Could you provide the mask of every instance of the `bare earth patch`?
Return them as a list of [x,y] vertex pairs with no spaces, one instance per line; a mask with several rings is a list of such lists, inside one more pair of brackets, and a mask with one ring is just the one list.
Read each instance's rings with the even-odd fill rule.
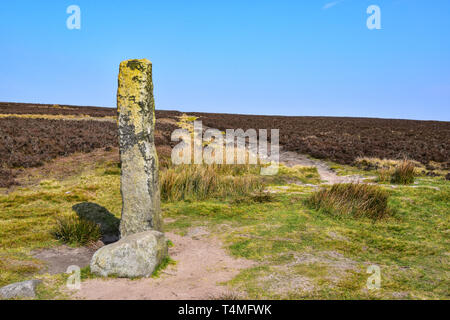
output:
[[66,246],[60,246],[54,248],[37,250],[32,253],[33,257],[38,259],[44,261],[45,267],[41,269],[41,273],[57,274],[66,272],[68,267],[72,265],[76,265],[81,268],[88,266],[92,257],[96,250],[96,248],[81,247],[79,248],[73,248]]
[[320,286],[317,282],[318,279],[325,279],[329,281],[331,286],[343,279],[347,275],[347,271],[357,270],[357,263],[354,261],[345,257],[341,254],[335,251],[316,251],[311,253],[305,252],[293,252],[284,254],[291,257],[292,261],[288,263],[280,265],[274,265],[270,267],[268,273],[260,275],[257,282],[262,291],[268,294],[284,299],[288,297],[290,293],[307,295],[312,292],[316,291]]
[[213,238],[201,232],[193,232],[194,237],[182,236],[172,233],[166,233],[166,237],[172,241],[174,246],[168,249],[172,259],[176,261],[176,265],[169,265],[158,278],[149,278],[136,280],[122,279],[93,279],[82,282],[80,291],[73,295],[75,299],[110,299],[114,300],[141,299],[153,300],[180,299],[211,299],[228,293],[227,288],[219,283],[230,280],[236,276],[240,270],[251,267],[255,262],[243,259],[237,259],[228,255],[219,240]]

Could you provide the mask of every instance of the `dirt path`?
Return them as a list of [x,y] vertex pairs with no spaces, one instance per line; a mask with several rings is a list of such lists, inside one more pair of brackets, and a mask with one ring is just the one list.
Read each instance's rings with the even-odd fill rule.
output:
[[[150,300],[159,299],[206,299],[217,298],[230,293],[227,287],[219,284],[235,277],[241,269],[252,267],[254,262],[243,259],[236,259],[228,255],[218,240],[211,237],[205,229],[197,228],[188,231],[187,235],[183,237],[172,233],[166,233],[167,237],[175,244],[169,250],[171,258],[178,262],[176,266],[172,265],[165,269],[158,278],[152,278],[135,280],[123,279],[96,279],[84,281],[80,290],[74,294],[74,298],[94,300],[101,299],[123,300],[130,299],[146,299]],[[363,181],[361,176],[339,176],[329,168],[325,162],[311,159],[304,155],[293,152],[280,150],[280,163],[290,167],[296,165],[316,167],[321,178],[327,184]]]
[[364,178],[358,175],[339,176],[332,170],[331,170],[325,162],[318,160],[314,160],[309,158],[305,155],[290,151],[286,151],[280,150],[279,157],[280,155],[280,163],[290,167],[297,165],[306,166],[312,166],[316,167],[321,178],[321,179],[325,181],[324,184],[347,183],[358,182],[362,182]]
[[[350,183],[357,183],[363,181],[364,177],[357,175],[338,176],[326,163],[320,160],[310,159],[306,155],[291,151],[287,151],[283,150],[283,146],[277,146],[279,157],[279,163],[283,164],[290,167],[297,165],[306,166],[312,166],[316,167],[321,178],[324,182],[321,184]],[[250,145],[246,141],[246,149],[248,152],[261,159],[267,159],[267,157],[261,156],[258,149],[260,145]],[[229,143],[234,144],[236,139],[228,140],[225,136],[224,140],[225,144]],[[270,143],[267,143],[267,150],[270,154],[272,147]],[[211,128],[204,125],[202,127],[202,132]],[[189,122],[188,126],[193,126],[193,123]]]
[[231,279],[237,275],[241,269],[252,267],[253,262],[245,259],[236,259],[228,255],[218,240],[210,237],[206,231],[195,230],[184,237],[171,233],[166,233],[167,238],[175,244],[169,251],[171,258],[177,261],[176,265],[171,265],[163,271],[158,278],[152,278],[135,280],[121,279],[97,279],[84,281],[81,285],[81,290],[73,296],[77,299],[111,299],[115,300],[140,299],[148,300],[161,299],[188,299],[192,300],[199,299],[209,299],[230,293],[226,287],[219,284]]

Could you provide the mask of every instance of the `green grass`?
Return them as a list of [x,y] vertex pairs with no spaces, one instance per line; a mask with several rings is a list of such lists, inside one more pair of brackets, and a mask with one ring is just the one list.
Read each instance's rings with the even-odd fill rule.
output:
[[288,167],[281,164],[279,167],[278,177],[284,178],[284,180],[296,180],[306,184],[320,184],[320,175],[319,175],[316,167],[312,167],[298,166]]
[[80,175],[67,178],[63,180],[44,180],[37,186],[19,188],[9,193],[0,193],[0,286],[6,285],[10,283],[30,279],[43,267],[43,263],[32,257],[31,252],[36,249],[53,247],[59,245],[59,241],[52,236],[52,232],[57,225],[57,219],[66,216],[75,216],[72,206],[82,202],[91,201],[103,206],[116,216],[120,217],[121,206],[120,187],[120,175],[105,174],[105,170],[113,170],[118,165],[109,163],[99,163],[95,170],[89,170]]
[[[390,195],[387,202],[392,214],[379,221],[363,215],[356,220],[351,214],[338,219],[324,211],[311,208],[305,202],[316,190],[310,186],[303,186],[289,183],[304,178],[305,183],[315,184],[317,177],[313,172],[298,173],[282,170],[280,175],[259,182],[273,187],[276,193],[266,196],[255,191],[244,195],[229,194],[227,198],[206,196],[201,200],[187,196],[184,200],[162,201],[163,217],[170,217],[172,222],[165,224],[165,230],[184,234],[190,227],[203,226],[221,239],[230,254],[255,261],[256,265],[239,273],[228,285],[237,292],[243,292],[246,298],[305,299],[386,299],[400,297],[414,299],[449,299],[448,256],[450,197],[450,183],[442,178],[418,177],[414,186],[398,185],[394,188],[386,187]],[[120,217],[121,202],[117,164],[100,162],[94,170],[87,170],[80,175],[60,180],[47,180],[36,186],[18,189],[8,194],[0,194],[0,285],[38,277],[46,277],[38,298],[47,299],[61,296],[57,287],[63,283],[62,276],[36,275],[43,263],[31,256],[32,249],[56,246],[60,243],[50,235],[57,217],[73,215],[72,205],[88,201],[103,206],[116,217]],[[372,291],[366,289],[367,267],[373,263],[381,267],[381,290]],[[219,176],[245,177],[254,175],[246,170],[232,174],[227,173]],[[82,279],[89,278],[88,270],[82,272]],[[351,168],[352,173],[359,174],[358,168]]]
[[100,227],[96,223],[74,216],[67,216],[63,217],[56,218],[56,226],[51,232],[52,235],[63,243],[76,246],[84,246],[93,243],[97,242],[101,238],[101,234]]
[[[218,234],[227,245],[231,254],[257,261],[257,266],[243,271],[229,283],[232,287],[244,291],[249,298],[262,299],[383,299],[402,298],[421,299],[449,299],[448,287],[450,282],[447,276],[448,255],[449,203],[450,184],[443,179],[427,178],[420,180],[416,189],[408,186],[392,188],[388,202],[393,214],[378,222],[363,216],[357,219],[352,216],[336,219],[323,211],[311,209],[304,202],[311,194],[297,195],[281,192],[273,201],[265,203],[227,201],[177,202],[164,204],[164,215],[176,219],[165,228],[183,234],[189,227],[202,225],[209,228],[214,234]],[[373,264],[381,267],[381,290],[370,291],[366,289],[367,267]],[[438,191],[427,186],[438,187]],[[285,290],[279,288],[285,284]]]
[[337,216],[349,216],[360,217],[364,216],[374,219],[380,219],[386,217],[389,213],[388,202],[389,192],[379,186],[359,183],[348,183],[346,184],[335,184],[331,186],[324,187],[310,196],[306,202],[312,208]]
[[168,256],[167,255],[157,267],[152,274],[152,278],[158,278],[163,270],[167,268],[170,265],[176,265],[176,261],[171,258]]

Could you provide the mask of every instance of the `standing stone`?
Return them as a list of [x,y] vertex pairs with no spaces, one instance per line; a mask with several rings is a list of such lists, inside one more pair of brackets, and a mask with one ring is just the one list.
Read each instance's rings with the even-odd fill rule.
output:
[[155,230],[162,231],[160,203],[160,193],[158,181],[158,162],[156,150],[154,143],[155,115],[155,106],[153,94],[152,71],[152,63],[146,59],[134,59],[121,62],[118,81],[117,104],[119,115],[118,123],[119,129],[121,169],[121,179],[122,213],[120,227],[121,237],[149,230]]

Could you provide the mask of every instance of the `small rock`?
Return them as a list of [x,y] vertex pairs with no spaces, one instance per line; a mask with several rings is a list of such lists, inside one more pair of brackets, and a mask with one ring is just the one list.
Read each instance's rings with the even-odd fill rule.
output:
[[92,273],[102,276],[115,276],[128,278],[141,277],[147,277],[151,275],[156,268],[168,254],[168,248],[166,239],[163,233],[155,230],[151,230],[138,233],[125,237],[114,243],[101,248],[96,252],[92,258],[90,266]]
[[37,285],[43,281],[39,280],[29,280],[27,281],[19,282],[8,285],[0,288],[0,297],[4,299],[19,298],[17,297],[28,298],[34,298],[36,294],[35,291]]
[[190,237],[194,239],[198,239],[201,238],[201,237],[209,234],[210,233],[203,228],[201,227],[193,227],[195,228],[190,228],[186,234],[186,236]]
[[392,295],[394,298],[399,299],[406,299],[409,295],[409,293],[407,292],[393,292]]

